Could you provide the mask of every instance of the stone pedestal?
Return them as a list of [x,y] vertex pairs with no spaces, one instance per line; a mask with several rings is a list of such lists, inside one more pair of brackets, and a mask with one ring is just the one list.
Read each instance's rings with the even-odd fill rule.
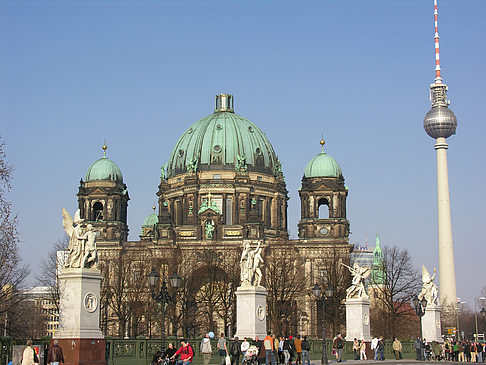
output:
[[265,288],[261,287],[255,287],[251,286],[245,287],[239,286],[235,292],[237,299],[236,303],[237,317],[237,330],[235,335],[240,339],[245,337],[254,339],[256,335],[262,340],[266,335],[266,300],[267,292]]
[[355,337],[360,340],[364,340],[369,343],[372,339],[370,333],[370,316],[369,314],[370,300],[366,298],[356,298],[354,299],[346,299],[345,306],[346,304],[346,341],[353,341]]
[[79,269],[64,268],[59,276],[60,296],[59,330],[55,336],[63,350],[66,361],[64,365],[105,365],[105,342],[104,337],[99,327],[100,309],[100,285],[103,277],[98,269]]
[[425,310],[425,313],[421,320],[422,320],[422,338],[425,338],[429,343],[434,341],[439,342],[443,342],[441,335],[441,322],[440,318],[441,310],[440,306],[432,304],[428,304]]

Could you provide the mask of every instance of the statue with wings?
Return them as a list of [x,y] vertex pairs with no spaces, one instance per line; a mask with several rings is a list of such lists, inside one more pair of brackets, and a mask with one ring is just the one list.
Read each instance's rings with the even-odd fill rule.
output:
[[66,233],[69,237],[69,244],[68,246],[69,254],[64,267],[69,268],[97,267],[96,238],[100,233],[97,231],[93,231],[93,227],[89,224],[88,227],[87,232],[84,233],[81,225],[85,220],[80,218],[80,210],[78,209],[72,219],[66,209],[62,207],[63,226]]
[[343,263],[340,263],[347,268],[348,268],[353,277],[352,280],[352,284],[346,291],[347,294],[346,299],[357,298],[368,298],[365,287],[364,283],[366,278],[370,275],[370,268],[366,266],[361,266],[357,263],[354,263],[353,267],[348,266]]
[[436,275],[436,270],[434,267],[434,273],[431,277],[428,271],[424,265],[422,265],[422,281],[423,283],[421,293],[418,295],[418,299],[421,300],[424,298],[426,299],[428,304],[438,305],[438,287],[433,281]]

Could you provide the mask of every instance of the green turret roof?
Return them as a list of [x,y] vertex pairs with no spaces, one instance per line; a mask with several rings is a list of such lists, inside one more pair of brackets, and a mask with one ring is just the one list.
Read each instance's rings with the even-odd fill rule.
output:
[[371,276],[371,283],[375,285],[380,285],[385,283],[383,268],[383,253],[381,247],[378,232],[376,238],[376,243],[375,248],[373,252],[373,260]]
[[325,153],[323,147],[325,142],[321,138],[321,152],[310,161],[307,165],[305,169],[304,175],[306,178],[323,177],[342,177],[342,172],[340,167],[336,160],[331,156]]
[[232,95],[223,94],[217,96],[217,105],[214,113],[198,121],[185,131],[176,144],[170,156],[168,166],[168,177],[183,173],[207,170],[222,170],[257,171],[277,176],[281,176],[281,167],[273,148],[266,136],[256,125],[247,119],[234,113],[232,105]]
[[105,180],[119,182],[123,182],[123,177],[121,171],[115,163],[106,157],[106,145],[103,144],[104,156],[93,163],[91,165],[88,169],[85,176],[85,181],[87,182],[101,180]]

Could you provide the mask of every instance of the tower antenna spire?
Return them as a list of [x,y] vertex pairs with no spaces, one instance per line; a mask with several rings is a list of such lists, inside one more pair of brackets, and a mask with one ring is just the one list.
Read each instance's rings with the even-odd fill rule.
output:
[[435,32],[434,36],[435,50],[435,84],[442,84],[441,71],[440,63],[439,48],[439,43],[438,22],[438,0],[434,0],[434,18]]

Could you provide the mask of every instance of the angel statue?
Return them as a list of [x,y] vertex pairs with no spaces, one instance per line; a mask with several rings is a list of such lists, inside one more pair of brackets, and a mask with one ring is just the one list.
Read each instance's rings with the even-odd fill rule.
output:
[[433,281],[436,275],[436,268],[434,268],[434,273],[431,277],[428,271],[424,265],[422,265],[422,281],[423,283],[421,293],[418,295],[418,299],[421,300],[425,298],[428,304],[438,305],[438,287]]
[[365,288],[364,282],[366,278],[370,275],[370,268],[366,266],[361,266],[357,263],[354,263],[353,267],[348,266],[343,263],[340,263],[344,266],[349,269],[353,277],[351,286],[346,290],[347,295],[346,297],[347,299],[356,298],[368,298]]
[[89,224],[88,227],[87,232],[83,233],[81,225],[85,220],[80,218],[80,210],[78,209],[74,215],[73,220],[65,208],[62,208],[63,222],[63,226],[65,231],[70,238],[68,247],[69,253],[68,257],[64,266],[67,268],[80,268],[84,267],[88,268],[97,266],[96,238],[99,234],[99,231],[93,231],[93,227]]
[[247,242],[244,247],[240,261],[241,276],[241,280],[242,286],[260,286],[262,275],[261,269],[259,267],[263,260],[261,254],[262,251],[261,247],[261,243],[259,242],[255,250],[251,250],[250,243]]

